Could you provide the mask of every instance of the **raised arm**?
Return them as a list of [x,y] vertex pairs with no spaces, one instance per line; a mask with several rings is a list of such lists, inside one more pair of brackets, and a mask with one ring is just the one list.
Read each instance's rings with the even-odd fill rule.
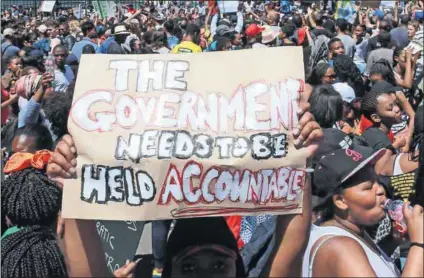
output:
[[243,28],[244,21],[243,17],[243,13],[239,11],[238,13],[237,11],[237,22],[235,27],[235,31],[238,33],[242,33],[241,32]]
[[[270,257],[269,261],[265,268],[262,276],[267,277],[300,277],[301,273],[302,259],[308,243],[310,231],[312,215],[311,190],[310,177],[307,176],[303,194],[302,209],[302,214],[294,215],[286,215],[278,216],[275,235],[276,235],[276,243],[273,252]],[[317,148],[317,144],[322,136],[322,131],[320,127],[309,112],[302,113],[309,109],[309,104],[305,103],[306,98],[304,98],[299,116],[298,131],[294,131],[293,134],[295,139],[304,139],[308,150],[309,157],[312,157]],[[300,140],[296,146],[301,146],[304,142]]]

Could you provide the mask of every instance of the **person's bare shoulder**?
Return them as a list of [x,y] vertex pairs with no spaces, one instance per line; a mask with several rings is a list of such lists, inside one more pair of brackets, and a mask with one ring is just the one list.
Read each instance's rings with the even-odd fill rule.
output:
[[372,268],[365,252],[359,242],[352,238],[344,236],[337,236],[328,240],[321,246],[316,255],[313,265],[313,276],[333,276],[356,277],[360,276],[375,277],[375,273]]

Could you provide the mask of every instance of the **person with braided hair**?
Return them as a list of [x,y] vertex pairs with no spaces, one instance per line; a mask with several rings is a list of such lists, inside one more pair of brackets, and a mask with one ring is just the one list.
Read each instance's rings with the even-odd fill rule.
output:
[[2,263],[1,273],[2,277],[29,277],[33,278],[56,277],[68,277],[64,258],[56,241],[55,235],[50,228],[44,226],[36,225],[16,229],[3,236],[1,242],[1,265]]
[[[56,221],[61,206],[62,190],[51,180],[47,176],[42,170],[32,168],[28,168],[16,172],[12,172],[4,181],[1,188],[1,202],[2,210],[12,224],[18,226],[41,225],[48,226]],[[5,172],[10,171],[9,160],[5,168]],[[11,160],[14,160],[12,155]]]
[[9,175],[2,184],[1,195],[2,221],[6,220],[9,227],[2,235],[2,243],[1,258],[2,268],[1,272],[4,277],[67,277],[67,272],[63,256],[56,242],[56,237],[52,228],[55,228],[61,205],[62,191],[55,182],[49,179],[44,171],[50,156],[50,151],[44,150],[34,153],[17,153],[11,156],[4,169],[5,173]]

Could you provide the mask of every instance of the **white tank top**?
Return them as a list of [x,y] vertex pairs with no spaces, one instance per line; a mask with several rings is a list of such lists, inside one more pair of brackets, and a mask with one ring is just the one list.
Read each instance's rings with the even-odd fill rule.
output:
[[[303,258],[302,269],[302,277],[312,277],[313,269],[313,262],[316,254],[319,248],[329,239],[335,236],[344,236],[349,237],[357,241],[361,246],[364,250],[373,269],[377,276],[378,277],[399,277],[400,273],[395,266],[392,259],[391,259],[381,250],[381,255],[378,254],[369,247],[363,242],[347,231],[337,227],[331,226],[322,227],[314,225],[312,225],[311,232],[308,245]],[[315,248],[313,254],[311,254],[311,250],[315,243],[324,236],[331,236],[320,242]]]
[[399,154],[398,154],[395,159],[393,168],[393,172],[392,176],[395,176],[400,175],[404,173],[401,168],[400,161],[400,159],[403,154],[403,153]]

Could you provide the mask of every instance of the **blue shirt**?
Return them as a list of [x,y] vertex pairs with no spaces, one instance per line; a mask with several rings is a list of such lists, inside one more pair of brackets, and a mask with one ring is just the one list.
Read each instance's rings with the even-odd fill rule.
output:
[[115,40],[114,36],[111,36],[109,37],[101,44],[99,49],[100,53],[105,54],[107,54],[107,51],[109,46],[111,42],[115,41]]
[[171,50],[175,45],[179,44],[179,39],[177,37],[173,36],[170,36],[167,38],[168,42],[168,46]]
[[59,92],[58,93],[67,91],[68,87],[74,80],[74,75],[71,69],[68,65],[65,65],[65,72],[63,72],[57,69],[55,71],[55,79],[53,83],[54,84],[55,92]]
[[44,51],[44,53],[48,53],[50,50],[50,39],[46,38],[44,38],[37,41],[38,42],[33,43],[33,47],[40,50]]
[[17,56],[20,49],[17,47],[9,43],[4,42],[3,44],[2,42],[1,48],[2,54],[2,58],[6,61],[10,58],[14,56]]
[[74,44],[74,45],[71,51],[72,53],[78,60],[80,62],[81,57],[83,48],[84,46],[89,44],[93,46],[96,52],[96,53],[100,53],[100,49],[96,44],[92,42],[89,38],[85,37],[80,41]]

